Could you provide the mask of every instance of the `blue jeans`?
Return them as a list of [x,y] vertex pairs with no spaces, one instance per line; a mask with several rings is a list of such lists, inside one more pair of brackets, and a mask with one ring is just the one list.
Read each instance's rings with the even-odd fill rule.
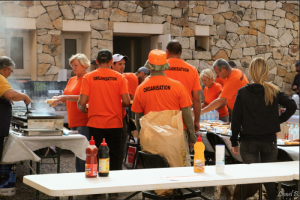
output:
[[[277,147],[277,143],[275,142],[268,142],[254,141],[242,140],[240,146],[240,154],[244,164],[258,163],[277,162],[277,154],[278,152]],[[269,199],[276,199],[277,193],[276,195],[275,187],[275,183],[270,182],[272,183],[264,183],[265,188],[266,188]]]
[[[80,158],[76,157],[76,162],[75,166],[76,168],[76,172],[85,172],[85,160],[81,160]],[[85,126],[80,126],[82,127],[74,127],[70,129],[73,130],[78,130],[79,134],[86,136],[86,137],[89,141],[89,127]]]

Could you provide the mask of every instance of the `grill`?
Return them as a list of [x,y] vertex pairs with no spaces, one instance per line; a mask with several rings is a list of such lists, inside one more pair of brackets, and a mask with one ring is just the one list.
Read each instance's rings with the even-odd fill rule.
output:
[[12,127],[13,125],[13,130],[24,135],[29,136],[45,136],[58,135],[62,135],[63,133],[62,128],[63,130],[63,121],[64,117],[50,113],[43,113],[35,112],[25,115],[25,113],[23,112],[18,112],[13,115],[11,123]]

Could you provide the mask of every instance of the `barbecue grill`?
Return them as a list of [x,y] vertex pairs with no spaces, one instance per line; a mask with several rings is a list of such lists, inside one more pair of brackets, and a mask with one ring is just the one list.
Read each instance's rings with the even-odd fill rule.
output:
[[64,116],[61,116],[50,113],[43,112],[43,113],[38,112],[34,112],[26,115],[25,114],[24,112],[16,112],[13,116],[11,122],[14,131],[22,134],[28,136],[43,136],[58,135],[62,135],[63,133],[62,128],[63,130],[63,124]]

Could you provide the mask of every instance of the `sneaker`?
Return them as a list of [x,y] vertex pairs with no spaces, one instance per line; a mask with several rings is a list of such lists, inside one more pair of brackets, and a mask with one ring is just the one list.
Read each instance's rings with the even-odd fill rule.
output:
[[108,196],[109,194],[109,199],[117,199],[118,197],[118,193],[109,193]]

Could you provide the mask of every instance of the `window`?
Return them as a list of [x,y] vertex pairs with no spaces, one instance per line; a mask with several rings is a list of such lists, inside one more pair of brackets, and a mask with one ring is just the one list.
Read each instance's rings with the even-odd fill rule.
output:
[[198,51],[209,51],[209,36],[196,36],[195,39],[195,50]]
[[78,53],[82,53],[82,42],[81,37],[82,39],[82,34],[78,33],[63,33],[62,36],[62,68],[68,70],[68,74],[67,77],[68,79],[71,77],[72,69],[70,65],[69,64],[69,59],[70,59],[72,55],[74,55]]
[[6,55],[12,59],[15,63],[16,64],[12,78],[16,78],[20,77],[26,79],[30,79],[30,32],[25,30],[19,30],[7,29],[5,35],[6,33],[6,38],[5,51]]

